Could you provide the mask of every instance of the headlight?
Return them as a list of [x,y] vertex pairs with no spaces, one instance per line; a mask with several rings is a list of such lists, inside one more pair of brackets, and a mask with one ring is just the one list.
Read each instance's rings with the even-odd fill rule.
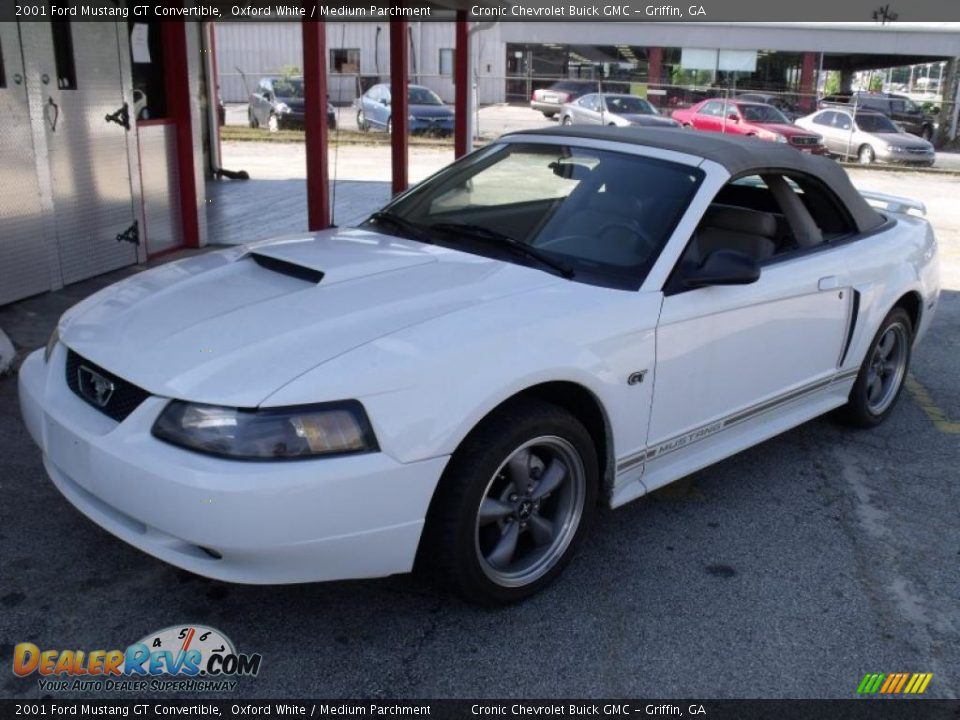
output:
[[50,357],[59,341],[59,328],[57,324],[54,328],[47,342],[44,353],[44,361],[45,363],[49,362]]
[[152,434],[156,437],[176,445],[207,454],[236,459],[259,460],[301,459],[329,455],[364,453],[377,451],[378,447],[367,416],[361,404],[353,400],[314,405],[252,410],[191,403],[175,400],[169,403],[153,425]]
[[904,150],[901,146],[891,145],[887,145],[886,147],[887,151],[894,152],[900,152]]
[[408,117],[409,122],[414,122],[416,119],[414,115],[412,114],[411,113]]
[[287,104],[282,102],[278,102],[275,107],[275,112],[279,113],[284,114],[290,113],[290,108]]
[[774,136],[774,140],[779,143],[788,143],[788,138],[781,134],[775,132]]

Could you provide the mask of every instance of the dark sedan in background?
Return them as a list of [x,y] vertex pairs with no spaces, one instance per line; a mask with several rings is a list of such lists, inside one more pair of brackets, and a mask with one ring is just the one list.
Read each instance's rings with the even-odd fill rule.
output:
[[[287,77],[268,77],[260,80],[255,91],[250,94],[248,113],[249,126],[253,128],[266,127],[272,132],[282,129],[302,129],[304,125],[304,86],[302,77],[296,76]],[[336,114],[332,105],[327,101],[328,128],[336,128]]]
[[[454,128],[454,111],[433,91],[427,87],[416,85],[408,85],[408,122],[409,132],[415,134],[433,133],[443,135],[451,135]],[[392,132],[392,102],[390,84],[378,84],[373,86],[357,100],[357,126],[362,131],[374,129]]]

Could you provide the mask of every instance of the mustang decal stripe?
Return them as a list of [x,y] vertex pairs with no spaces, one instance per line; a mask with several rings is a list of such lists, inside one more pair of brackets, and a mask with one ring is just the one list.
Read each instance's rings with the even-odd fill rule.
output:
[[622,473],[648,460],[668,454],[761,414],[823,389],[834,383],[844,381],[859,374],[859,368],[853,368],[826,379],[815,382],[764,402],[724,418],[717,420],[688,432],[671,438],[654,447],[650,447],[619,460],[617,464],[617,474]]

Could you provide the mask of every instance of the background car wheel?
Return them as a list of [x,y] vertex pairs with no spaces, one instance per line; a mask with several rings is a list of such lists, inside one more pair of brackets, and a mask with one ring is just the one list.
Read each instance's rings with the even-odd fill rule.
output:
[[870,145],[866,144],[859,148],[858,157],[860,164],[868,165],[874,163],[876,158],[873,148]]
[[551,119],[557,114],[554,112],[542,111],[542,113],[545,118]]
[[923,126],[920,137],[928,142],[931,141],[933,134],[933,128],[929,126]]
[[561,121],[563,125],[567,126],[572,125],[572,118],[569,116],[564,116]]
[[254,129],[259,127],[259,123],[254,115],[252,111],[248,111],[248,119],[249,127]]
[[392,133],[392,118],[388,118],[386,124],[386,132],[388,133]]
[[560,573],[581,542],[595,510],[599,480],[597,455],[589,433],[574,416],[559,407],[537,400],[517,400],[501,408],[475,428],[452,457],[432,501],[418,555],[418,566],[432,568],[438,577],[452,584],[469,601],[490,606],[517,602],[537,592]]
[[692,124],[688,123],[683,123],[682,126],[685,129],[693,129]]
[[359,131],[364,132],[369,131],[369,126],[366,121],[364,115],[363,110],[358,110],[357,115],[357,126]]
[[882,324],[869,348],[849,397],[848,403],[841,410],[841,417],[854,426],[866,428],[875,427],[885,420],[893,410],[902,388],[910,363],[913,335],[912,324],[909,316],[904,309],[897,307],[890,312]]
[[271,114],[268,119],[267,126],[269,131],[273,133],[277,132],[280,129],[279,120],[276,114]]

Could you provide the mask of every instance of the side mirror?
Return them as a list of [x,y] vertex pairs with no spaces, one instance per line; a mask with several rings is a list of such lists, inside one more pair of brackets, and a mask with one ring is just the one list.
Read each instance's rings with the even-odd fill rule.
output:
[[701,266],[683,277],[683,284],[690,288],[724,285],[741,285],[750,284],[757,281],[760,276],[760,266],[755,260],[743,253],[731,250],[718,250],[709,254]]
[[730,112],[732,113],[728,113],[727,117],[728,121],[731,121],[737,123],[740,121],[738,114],[734,113]]
[[381,104],[385,106],[390,106],[391,102],[389,98],[381,98]]

